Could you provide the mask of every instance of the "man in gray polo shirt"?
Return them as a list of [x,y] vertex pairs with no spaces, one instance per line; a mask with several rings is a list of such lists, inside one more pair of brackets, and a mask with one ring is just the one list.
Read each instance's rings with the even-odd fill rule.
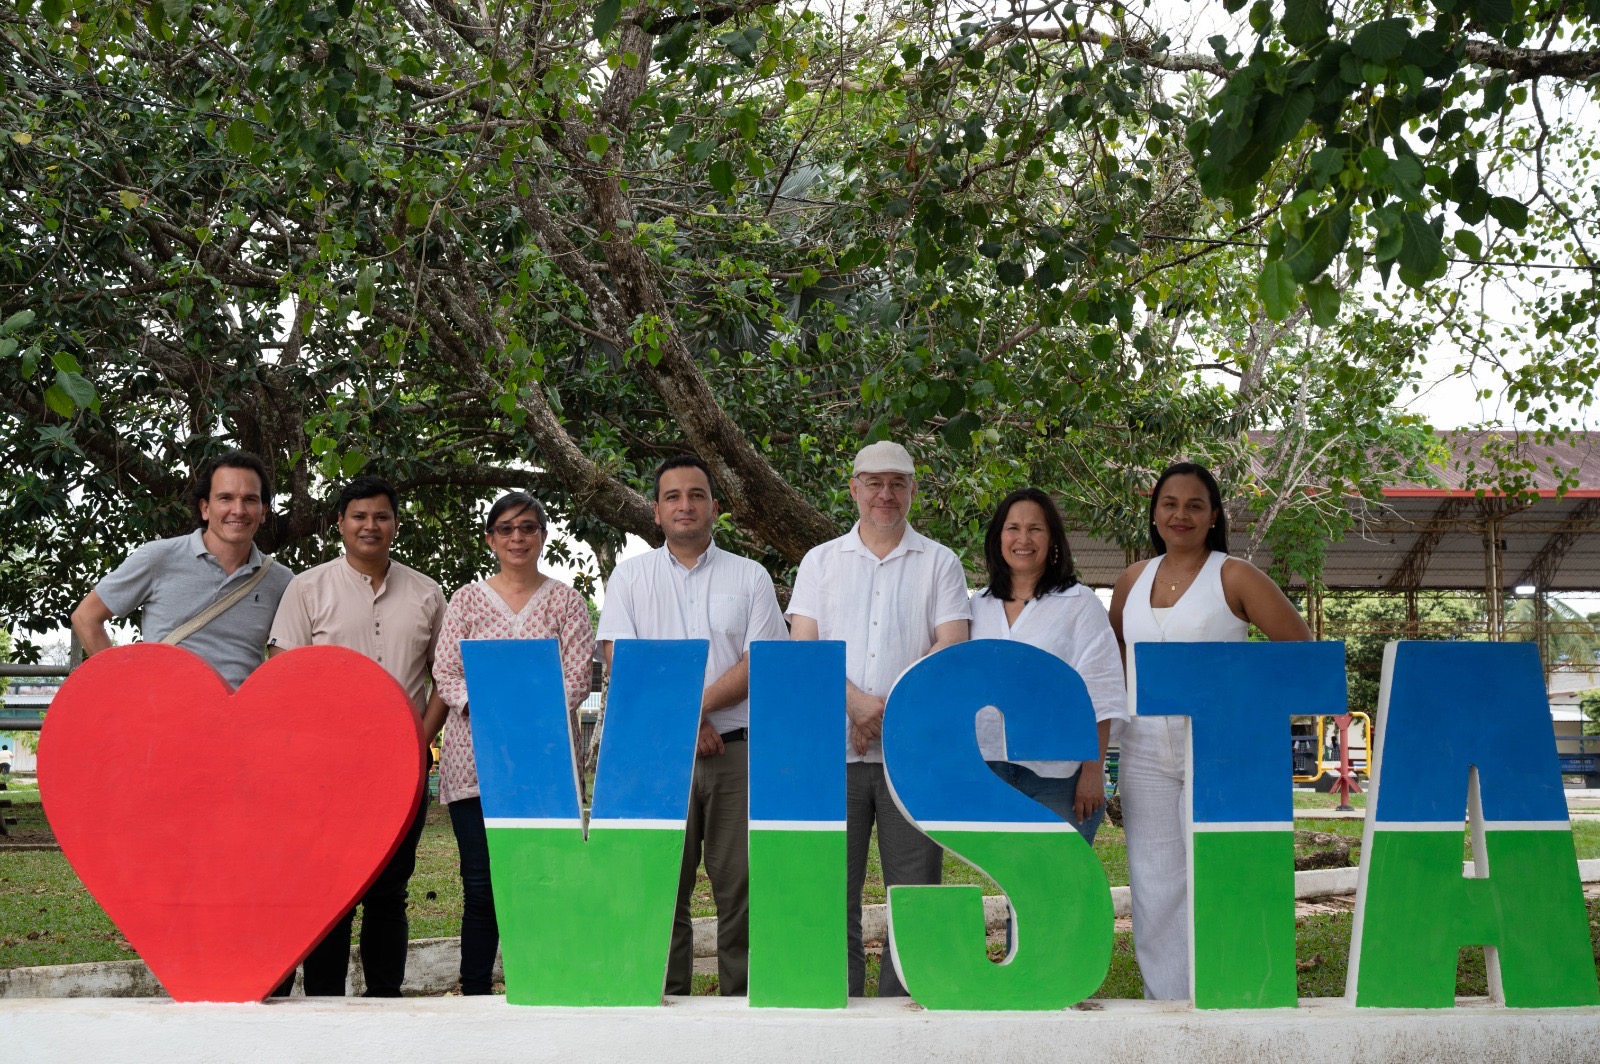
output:
[[144,641],[158,642],[268,567],[259,582],[244,597],[179,643],[208,662],[235,688],[263,661],[263,652],[278,603],[293,574],[261,553],[252,543],[271,505],[271,483],[262,460],[244,451],[231,451],[207,463],[197,479],[193,494],[198,527],[187,535],[150,542],[137,547],[122,565],[101,580],[73,611],[70,624],[88,655],[112,646],[106,623],[142,609],[140,627]]

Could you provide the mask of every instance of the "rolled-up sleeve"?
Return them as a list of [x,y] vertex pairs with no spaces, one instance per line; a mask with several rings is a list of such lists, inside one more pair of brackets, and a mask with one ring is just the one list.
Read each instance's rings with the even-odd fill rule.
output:
[[1094,594],[1081,594],[1072,600],[1074,606],[1068,652],[1064,658],[1083,678],[1094,708],[1097,721],[1129,719],[1125,684],[1120,655],[1105,607]]

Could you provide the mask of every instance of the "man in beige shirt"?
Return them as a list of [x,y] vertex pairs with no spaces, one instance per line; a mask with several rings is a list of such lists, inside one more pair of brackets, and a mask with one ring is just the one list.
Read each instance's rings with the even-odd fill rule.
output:
[[[338,523],[345,555],[298,574],[285,591],[271,628],[267,655],[308,645],[335,645],[357,651],[379,664],[402,686],[420,716],[429,698],[434,651],[447,603],[437,582],[389,557],[397,526],[397,496],[391,484],[368,475],[352,481],[339,493]],[[428,805],[425,787],[419,809],[398,850],[360,901],[363,911],[360,950],[368,997],[400,997],[408,947],[407,890]],[[336,924],[303,962],[307,996],[344,996],[354,908]],[[277,993],[287,994],[293,975]]]

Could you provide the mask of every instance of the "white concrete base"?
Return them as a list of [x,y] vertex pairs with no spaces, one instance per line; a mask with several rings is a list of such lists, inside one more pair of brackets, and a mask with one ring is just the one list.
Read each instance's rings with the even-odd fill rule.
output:
[[1332,1000],[1305,1001],[1300,1009],[1206,1013],[1143,1002],[1106,1002],[1100,1009],[1042,1013],[935,1013],[873,998],[836,1012],[750,1009],[745,1003],[714,998],[674,999],[662,1008],[590,1010],[510,1007],[501,997],[421,1000],[282,1001],[264,1005],[179,1005],[163,1000],[0,1002],[0,1040],[31,1064],[115,1062],[122,1064],[180,1064],[223,1061],[380,1061],[384,1064],[476,1064],[595,1061],[705,1064],[780,1061],[801,1064],[858,1064],[865,1060],[985,1064],[1056,1061],[1277,1064],[1287,1061],[1592,1064],[1600,1037],[1600,1009],[1516,1011],[1476,1003],[1450,1010],[1351,1010]]

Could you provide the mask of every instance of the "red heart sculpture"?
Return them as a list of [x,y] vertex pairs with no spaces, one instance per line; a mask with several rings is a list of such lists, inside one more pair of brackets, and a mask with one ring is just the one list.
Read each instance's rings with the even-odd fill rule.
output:
[[182,648],[148,643],[114,648],[92,657],[65,682],[51,705],[41,736],[38,765],[41,799],[61,848],[83,882],[175,1000],[244,1002],[264,999],[365,891],[394,852],[418,806],[423,785],[420,725],[412,702],[381,666],[350,650],[320,645],[275,655],[234,692],[208,663]]

